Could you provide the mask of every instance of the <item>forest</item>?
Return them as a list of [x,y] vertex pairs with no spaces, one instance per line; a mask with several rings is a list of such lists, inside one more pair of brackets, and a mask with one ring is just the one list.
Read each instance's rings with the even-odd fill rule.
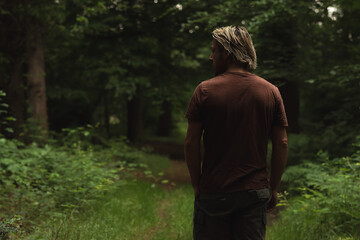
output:
[[287,167],[282,179],[278,208],[268,215],[267,239],[286,240],[353,240],[360,238],[360,1],[350,0],[251,0],[45,0],[0,0],[0,239],[123,239],[192,240],[193,193],[183,155],[183,143],[187,126],[184,116],[195,87],[201,82],[214,77],[209,57],[211,51],[212,31],[220,26],[237,25],[246,27],[253,39],[258,60],[258,68],[253,72],[277,86],[283,98],[289,125],[287,129],[289,146]]

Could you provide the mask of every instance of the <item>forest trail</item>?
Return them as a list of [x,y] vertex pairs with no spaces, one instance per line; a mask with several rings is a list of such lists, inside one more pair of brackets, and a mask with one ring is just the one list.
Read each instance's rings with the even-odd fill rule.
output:
[[[170,166],[162,170],[164,174],[163,179],[167,180],[172,184],[160,185],[168,191],[172,191],[181,185],[187,184],[191,183],[190,177],[187,166],[185,161],[184,150],[184,144],[179,144],[166,142],[154,141],[141,142],[140,147],[144,147],[152,149],[152,152],[158,154],[168,156],[170,160]],[[157,214],[161,220],[157,225],[150,228],[147,232],[143,233],[142,238],[146,240],[151,239],[155,236],[160,232],[169,227],[169,210],[173,207],[175,200],[177,197],[175,192],[175,196],[168,197],[164,199],[160,200],[157,210]],[[170,233],[172,234],[168,235],[169,239],[177,239],[174,233]]]
[[140,144],[141,146],[146,147],[153,149],[153,152],[159,154],[168,156],[170,160],[170,166],[164,170],[164,177],[170,181],[176,184],[183,184],[190,183],[190,177],[185,160],[184,153],[184,145],[182,144],[171,143],[165,142],[148,141]]

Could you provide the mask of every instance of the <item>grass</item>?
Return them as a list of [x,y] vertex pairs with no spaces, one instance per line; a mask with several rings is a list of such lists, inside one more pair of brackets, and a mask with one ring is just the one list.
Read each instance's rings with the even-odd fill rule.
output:
[[192,240],[192,227],[193,205],[194,198],[193,197],[193,188],[189,185],[184,185],[174,191],[168,192],[166,193],[165,198],[162,203],[166,205],[163,208],[167,211],[163,218],[165,226],[159,230],[153,239],[160,240],[166,240],[170,239],[177,240]]
[[[37,231],[32,235],[21,239],[32,240],[53,240],[57,239],[62,240],[176,240],[192,240],[193,191],[189,184],[179,186],[177,189],[170,191],[152,183],[144,182],[135,179],[129,181],[110,192],[83,209],[82,213],[72,216],[67,217],[57,221],[44,224],[38,227]],[[339,235],[335,234],[328,226],[321,224],[321,220],[315,212],[311,215],[303,213],[300,208],[290,209],[282,212],[279,220],[268,227],[266,240],[323,240],[354,240],[359,239],[353,236]]]
[[193,200],[191,187],[187,185],[170,192],[151,183],[134,180],[107,194],[97,201],[87,207],[83,213],[76,216],[69,216],[61,220],[40,226],[34,234],[23,239],[32,240],[50,239],[77,240],[112,240],[165,239],[191,239],[192,209],[192,204]]
[[338,233],[336,231],[336,226],[332,226],[332,224],[329,224],[329,220],[324,215],[314,211],[309,211],[305,209],[302,203],[294,203],[295,207],[294,205],[289,207],[281,213],[281,217],[275,224],[268,228],[267,233],[267,240],[285,240],[289,239],[294,240],[356,240],[360,239],[359,236],[355,236],[354,234]]
[[40,226],[37,232],[27,238],[32,240],[49,239],[84,240],[97,239],[101,240],[106,239],[125,239],[144,239],[142,234],[150,231],[152,227],[158,225],[161,219],[156,211],[158,202],[164,195],[164,191],[158,187],[149,183],[134,181],[120,187],[114,191],[107,194],[94,203],[87,207],[83,213],[77,216],[67,218],[57,222]]

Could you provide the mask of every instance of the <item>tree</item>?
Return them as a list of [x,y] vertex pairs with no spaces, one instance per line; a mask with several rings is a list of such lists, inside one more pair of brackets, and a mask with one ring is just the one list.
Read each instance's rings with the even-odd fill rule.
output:
[[27,78],[28,98],[30,111],[30,115],[39,125],[46,136],[48,131],[48,127],[46,95],[45,66],[44,53],[44,46],[42,28],[40,24],[37,20],[34,20],[32,25],[29,25],[26,34],[27,56],[27,63],[28,67]]
[[[58,7],[56,2],[39,1],[35,3],[31,3],[19,0],[20,1],[3,1],[0,7],[2,10],[2,16],[7,24],[3,26],[5,31],[11,33],[9,38],[5,40],[1,50],[5,55],[6,62],[10,63],[6,70],[7,74],[6,81],[3,86],[8,91],[8,101],[10,104],[11,113],[16,117],[17,121],[14,127],[15,131],[15,137],[19,137],[20,125],[24,123],[25,116],[24,111],[24,86],[27,86],[28,107],[31,116],[40,127],[42,133],[35,133],[46,137],[48,129],[46,98],[45,65],[44,51],[45,47],[43,36],[43,32],[48,27],[55,22],[57,18],[50,14],[54,12]],[[24,63],[27,67],[26,74],[24,74]],[[26,83],[23,82],[23,75],[26,75]],[[5,47],[10,46],[9,50]]]

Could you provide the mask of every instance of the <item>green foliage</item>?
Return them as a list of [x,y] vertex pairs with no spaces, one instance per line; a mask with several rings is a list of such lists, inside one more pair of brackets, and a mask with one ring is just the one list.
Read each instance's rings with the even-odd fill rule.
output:
[[288,134],[288,155],[287,166],[291,166],[299,164],[304,160],[308,160],[313,158],[314,154],[318,151],[319,148],[318,143],[315,139],[310,136],[306,134]]
[[171,239],[192,240],[193,238],[192,230],[193,226],[192,220],[193,218],[194,196],[193,188],[189,185],[184,185],[173,191],[167,192],[164,198],[163,202],[163,206],[161,207],[166,214],[164,214],[164,227],[160,229],[156,234],[153,239],[163,240],[167,240],[171,235]]
[[100,133],[99,135],[99,130],[98,126],[93,126],[89,124],[88,125],[75,128],[66,128],[62,129],[62,133],[58,142],[58,144],[64,147],[69,150],[73,150],[80,149],[85,151],[89,150],[91,151],[94,147],[99,146],[103,147],[108,146],[108,142],[102,138]]
[[6,240],[8,236],[9,233],[13,233],[14,232],[19,231],[19,221],[22,220],[22,217],[18,215],[17,215],[12,218],[7,220],[8,219],[4,219],[0,218],[0,239],[2,240]]
[[21,131],[19,135],[21,140],[22,141],[27,144],[34,143],[39,144],[43,144],[45,143],[44,138],[45,133],[46,135],[46,131],[43,129],[41,127],[37,121],[33,118],[28,118],[25,123],[20,126]]
[[141,239],[142,235],[150,229],[154,225],[159,222],[160,218],[156,213],[156,207],[158,199],[163,196],[163,192],[158,188],[153,186],[149,183],[130,182],[124,186],[117,184],[115,189],[101,197],[99,200],[88,206],[87,211],[80,215],[59,221],[40,226],[34,234],[25,239],[84,239]]
[[39,226],[36,232],[24,239],[52,239],[56,238],[61,239],[106,239],[110,240],[115,239],[156,239],[160,240],[177,239],[185,240],[192,239],[193,190],[190,185],[183,186],[173,191],[167,191],[154,184],[135,180],[128,180],[126,183],[122,182],[109,192],[88,206],[87,211],[77,215],[74,215],[61,221],[53,222]]
[[153,228],[162,222],[162,220],[158,213],[158,202],[164,195],[164,190],[150,183],[134,181],[117,183],[115,188],[110,192],[106,194],[88,206],[86,211],[79,215],[70,216],[69,218],[65,218],[60,221],[52,222],[39,226],[36,232],[25,239],[77,239],[81,240],[96,239],[144,239],[145,236],[150,236]]
[[[10,87],[13,75],[12,70],[16,59],[25,59],[25,46],[23,37],[30,23],[36,20],[44,30],[44,36],[47,86],[48,114],[51,128],[56,131],[99,122],[101,127],[108,126],[109,116],[116,116],[125,129],[128,110],[127,101],[137,96],[144,103],[143,120],[154,128],[161,112],[161,105],[164,100],[169,101],[173,107],[172,112],[182,116],[193,88],[200,81],[211,77],[211,66],[207,59],[210,52],[211,32],[215,27],[227,25],[243,25],[249,29],[257,51],[259,66],[257,73],[266,79],[275,82],[290,82],[300,88],[303,124],[302,128],[305,133],[315,133],[320,148],[332,150],[341,155],[345,145],[354,140],[355,133],[359,130],[358,122],[359,112],[357,108],[359,86],[357,82],[359,57],[358,4],[347,0],[292,1],[288,0],[263,1],[211,0],[207,1],[187,0],[180,2],[173,0],[155,2],[142,0],[137,1],[83,0],[23,2],[6,0],[0,3],[1,31],[0,52],[0,75],[4,81],[0,87]],[[330,15],[330,7],[338,9]]]
[[23,225],[26,231],[32,231],[35,224],[41,221],[52,222],[57,222],[62,226],[61,222],[76,213],[83,210],[95,199],[101,196],[113,186],[121,186],[128,182],[124,179],[132,178],[138,174],[154,182],[167,185],[172,184],[164,176],[163,169],[169,166],[168,158],[149,153],[149,149],[144,149],[140,151],[129,145],[125,138],[110,141],[98,146],[93,146],[92,139],[96,135],[91,131],[95,129],[89,126],[65,130],[66,136],[62,139],[63,143],[59,144],[60,140],[54,145],[45,145],[41,147],[34,143],[28,146],[18,141],[0,138],[0,209],[4,218],[9,219],[18,213],[22,218],[21,224],[8,220],[3,222],[1,226],[4,233],[18,236],[22,236],[21,228],[13,226]]
[[146,147],[146,146],[139,150],[129,144],[126,139],[118,139],[109,141],[109,146],[98,151],[94,152],[99,159],[107,159],[107,166],[115,169],[119,172],[123,173],[127,177],[131,178],[138,174],[145,177],[148,180],[153,182],[160,183],[168,185],[173,184],[166,179],[165,180],[163,170],[170,167],[170,162],[168,157],[155,154],[151,153],[152,149]]
[[124,138],[113,139],[109,141],[109,144],[108,148],[104,148],[96,152],[99,158],[106,159],[108,159],[108,163],[119,164],[123,163],[121,162],[128,163],[136,163],[136,159],[137,160],[142,157],[142,152],[129,145],[129,142],[123,137]]
[[357,151],[349,157],[329,159],[326,153],[320,151],[318,156],[321,160],[321,163],[308,162],[295,166],[289,167],[286,171],[283,177],[283,181],[289,184],[288,190],[290,198],[285,211],[281,213],[281,220],[271,229],[273,239],[337,239],[340,237],[360,237],[360,204],[359,200],[360,186],[360,137],[355,145]]
[[[360,95],[359,96],[360,88],[358,77],[360,73],[360,64],[350,64],[352,65],[341,66],[337,65],[328,70],[330,72],[319,75],[314,79],[308,83],[307,89],[315,89],[317,94],[306,94],[306,98],[305,105],[307,109],[307,114],[312,114],[306,118],[313,120],[310,122],[304,122],[304,126],[313,133],[309,134],[313,140],[314,144],[317,144],[317,149],[327,149],[332,155],[341,156],[348,153],[352,143],[360,131],[360,113],[359,109]],[[319,112],[324,112],[321,115],[315,114]]]
[[[171,103],[173,115],[181,119],[195,85],[211,76],[211,67],[207,59],[210,52],[211,32],[215,27],[227,25],[243,25],[249,29],[257,51],[259,66],[257,74],[271,81],[290,82],[300,89],[301,134],[289,136],[289,168],[283,177],[288,183],[290,197],[299,196],[298,203],[290,198],[289,213],[303,218],[303,229],[319,226],[310,219],[316,219],[328,226],[340,225],[336,232],[347,231],[345,226],[351,222],[338,223],[343,218],[358,219],[347,213],[351,207],[357,209],[358,205],[349,206],[351,201],[358,202],[351,190],[357,190],[358,175],[357,154],[347,158],[335,157],[347,155],[353,148],[350,144],[360,132],[359,91],[360,57],[359,2],[346,0],[305,0],[301,1],[281,0],[268,1],[262,0],[211,0],[207,1],[189,0],[180,1],[170,0],[149,1],[71,0],[26,2],[5,0],[0,2],[0,87],[6,89],[12,82],[14,63],[23,61],[25,54],[24,36],[31,23],[38,22],[44,30],[48,110],[50,128],[59,132],[64,129],[56,146],[25,146],[19,142],[2,139],[3,135],[12,137],[12,129],[7,126],[15,119],[8,116],[9,108],[4,100],[4,92],[0,91],[0,121],[1,126],[0,151],[0,210],[9,209],[7,219],[22,210],[22,215],[50,215],[68,209],[74,209],[81,199],[97,193],[96,186],[105,184],[113,178],[113,170],[129,175],[141,168],[150,177],[159,177],[159,181],[167,182],[158,175],[168,162],[164,156],[158,165],[158,156],[146,154],[130,147],[125,139],[113,141],[103,140],[100,129],[107,126],[112,115],[121,123],[126,133],[127,115],[131,110],[126,103],[135,96],[143,102],[143,121],[153,130],[162,111],[161,105],[165,99]],[[41,142],[40,136],[31,134],[36,126],[29,118],[22,129],[29,139],[25,142]],[[331,160],[324,155],[314,159],[312,154],[319,149],[329,152]],[[181,126],[176,142],[181,142],[185,127]],[[337,8],[332,17],[329,12],[329,7]],[[316,209],[321,210],[319,219],[314,214]],[[99,127],[77,127],[93,124]],[[335,217],[335,211],[340,212],[339,219]],[[6,98],[16,99],[15,95]],[[300,164],[304,160],[312,161]]]
[[9,109],[9,105],[5,103],[4,98],[6,95],[6,93],[2,90],[0,88],[0,137],[4,136],[3,132],[6,135],[13,133],[13,129],[10,127],[10,123],[16,120],[15,118],[8,115]]
[[102,161],[94,156],[93,152],[89,151],[85,152],[79,149],[75,152],[68,152],[50,146],[46,146],[42,148],[32,145],[25,148],[22,143],[1,138],[0,143],[0,183],[1,187],[0,208],[7,209],[6,214],[9,216],[18,213],[23,216],[27,223],[39,216],[44,217],[61,217],[64,211],[75,210],[83,203],[101,192],[106,190],[113,182],[115,170],[107,169],[103,167]]

